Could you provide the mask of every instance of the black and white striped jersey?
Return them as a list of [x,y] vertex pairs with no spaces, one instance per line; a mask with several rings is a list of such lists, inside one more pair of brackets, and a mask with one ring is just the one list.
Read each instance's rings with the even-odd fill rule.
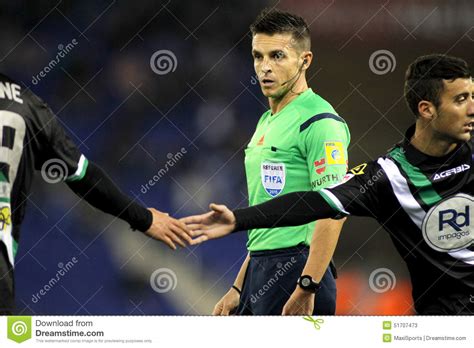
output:
[[474,154],[471,142],[459,144],[455,150],[443,157],[431,157],[417,150],[409,141],[414,132],[414,126],[407,131],[405,140],[393,148],[385,155],[372,162],[360,165],[349,171],[342,183],[320,191],[323,197],[331,206],[344,214],[373,217],[388,231],[398,251],[407,264],[412,282],[415,308],[419,313],[474,314],[474,230],[472,226],[474,215],[474,177],[473,164]]
[[19,235],[19,228],[24,216],[25,208],[31,186],[34,170],[42,170],[44,180],[54,182],[63,180],[72,181],[81,179],[85,174],[88,162],[65,132],[50,108],[36,95],[9,78],[0,74],[0,242],[5,245],[9,263],[13,266]]

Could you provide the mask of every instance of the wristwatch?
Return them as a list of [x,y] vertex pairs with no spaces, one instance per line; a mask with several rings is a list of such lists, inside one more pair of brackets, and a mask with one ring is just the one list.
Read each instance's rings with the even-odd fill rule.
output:
[[298,279],[297,284],[304,290],[310,291],[316,293],[317,293],[321,286],[320,283],[313,281],[312,277],[308,275],[303,275]]

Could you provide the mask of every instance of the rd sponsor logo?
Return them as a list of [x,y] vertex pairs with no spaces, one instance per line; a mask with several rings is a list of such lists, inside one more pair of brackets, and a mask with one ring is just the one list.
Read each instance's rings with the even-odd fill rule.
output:
[[442,252],[454,252],[468,247],[473,244],[474,240],[472,224],[474,216],[474,197],[466,194],[460,193],[442,201],[430,209],[423,220],[422,227],[423,236],[428,245],[435,250]]

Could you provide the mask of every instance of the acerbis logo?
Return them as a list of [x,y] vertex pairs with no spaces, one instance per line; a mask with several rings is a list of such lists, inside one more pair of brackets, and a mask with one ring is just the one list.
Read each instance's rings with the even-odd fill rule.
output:
[[466,194],[460,193],[442,201],[435,206],[431,208],[424,218],[422,226],[423,237],[430,247],[438,251],[445,252],[454,252],[470,246],[474,241],[472,225],[471,224],[474,205],[474,197]]
[[432,181],[437,181],[443,179],[444,179],[452,175],[460,173],[470,169],[470,165],[466,164],[463,164],[459,166],[454,168],[451,168],[447,170],[440,173],[436,173],[433,177]]

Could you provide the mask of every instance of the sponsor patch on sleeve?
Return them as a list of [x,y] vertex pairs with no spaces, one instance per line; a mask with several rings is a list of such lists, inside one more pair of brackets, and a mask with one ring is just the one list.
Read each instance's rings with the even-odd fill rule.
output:
[[322,158],[322,159],[315,161],[314,162],[315,169],[317,174],[322,174],[325,170],[325,158]]
[[326,161],[326,165],[333,165],[346,164],[346,161],[344,153],[344,148],[342,142],[337,141],[334,141],[330,142],[324,142]]

